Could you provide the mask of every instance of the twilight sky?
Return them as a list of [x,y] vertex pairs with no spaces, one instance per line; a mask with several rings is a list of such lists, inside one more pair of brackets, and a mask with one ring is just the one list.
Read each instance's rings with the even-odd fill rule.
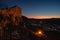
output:
[[0,0],[0,8],[3,8],[1,7],[5,8],[6,6],[11,7],[15,5],[17,5],[21,7],[22,9],[22,13],[23,15],[28,17],[31,18],[60,18],[60,0]]

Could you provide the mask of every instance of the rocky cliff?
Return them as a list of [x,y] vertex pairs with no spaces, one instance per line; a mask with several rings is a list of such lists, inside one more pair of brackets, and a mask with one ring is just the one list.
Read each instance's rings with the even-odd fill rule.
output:
[[0,9],[0,36],[2,36],[3,32],[3,28],[8,24],[10,23],[16,26],[22,21],[22,17],[21,19],[22,15],[21,12],[21,8],[17,6],[13,6],[15,7],[8,8],[4,8]]

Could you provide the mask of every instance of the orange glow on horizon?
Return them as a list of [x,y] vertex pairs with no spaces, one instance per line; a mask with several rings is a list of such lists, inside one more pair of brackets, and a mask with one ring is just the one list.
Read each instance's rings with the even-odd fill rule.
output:
[[39,19],[44,19],[55,18],[60,18],[60,16],[28,16],[28,18],[32,18]]

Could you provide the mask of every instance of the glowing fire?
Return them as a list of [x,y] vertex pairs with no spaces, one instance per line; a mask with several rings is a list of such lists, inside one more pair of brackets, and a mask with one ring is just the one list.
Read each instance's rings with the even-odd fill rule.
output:
[[39,30],[38,34],[42,34],[41,30],[40,32]]
[[41,30],[39,30],[35,32],[35,36],[36,34],[39,38],[40,37],[44,36],[44,32]]

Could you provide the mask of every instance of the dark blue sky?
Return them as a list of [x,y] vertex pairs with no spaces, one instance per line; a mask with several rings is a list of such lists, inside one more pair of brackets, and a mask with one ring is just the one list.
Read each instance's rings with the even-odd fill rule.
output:
[[2,7],[6,7],[8,4],[8,7],[13,7],[11,6],[17,5],[21,7],[22,9],[22,14],[28,17],[29,17],[33,18],[31,17],[36,18],[51,18],[49,17],[56,18],[56,17],[60,18],[60,0],[1,0],[0,3],[0,9]]

